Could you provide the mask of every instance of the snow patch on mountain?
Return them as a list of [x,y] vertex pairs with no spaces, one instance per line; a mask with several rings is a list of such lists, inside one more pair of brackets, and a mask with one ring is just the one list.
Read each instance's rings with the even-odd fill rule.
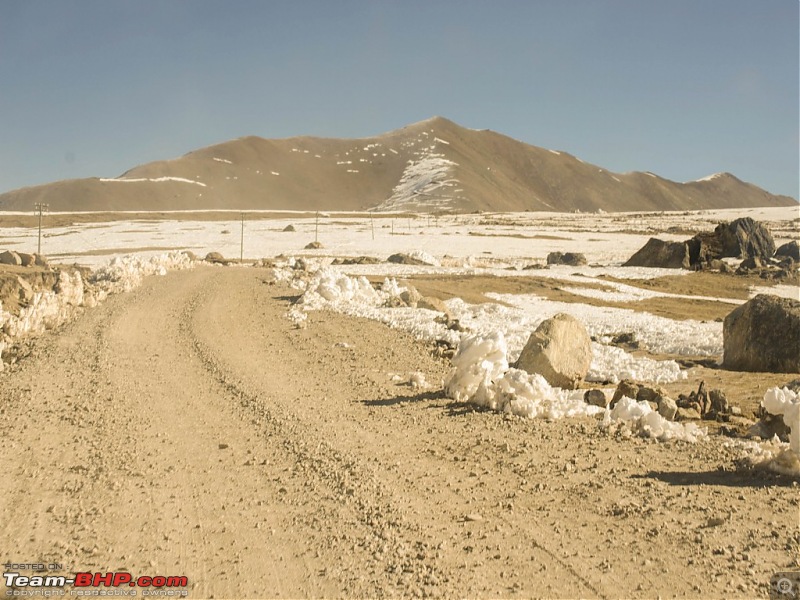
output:
[[206,187],[206,184],[201,182],[180,177],[164,176],[165,177],[151,178],[100,178],[99,181],[104,182],[124,182],[128,183],[135,182],[173,182],[188,183]]
[[447,207],[452,205],[456,197],[450,188],[456,188],[461,183],[452,176],[451,168],[459,164],[447,159],[441,154],[435,152],[429,147],[424,150],[418,160],[409,160],[398,184],[394,187],[392,196],[376,207],[374,211],[391,211],[418,210],[425,207]]

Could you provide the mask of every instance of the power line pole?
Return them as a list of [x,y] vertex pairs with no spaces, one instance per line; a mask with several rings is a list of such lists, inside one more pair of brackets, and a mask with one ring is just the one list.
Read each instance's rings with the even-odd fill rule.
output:
[[43,212],[49,208],[49,204],[45,203],[35,203],[35,211],[38,211],[38,241],[37,254],[41,255],[42,224],[42,216]]
[[243,261],[243,251],[244,229],[244,212],[242,212],[241,215],[241,230],[240,253],[240,263],[244,262]]

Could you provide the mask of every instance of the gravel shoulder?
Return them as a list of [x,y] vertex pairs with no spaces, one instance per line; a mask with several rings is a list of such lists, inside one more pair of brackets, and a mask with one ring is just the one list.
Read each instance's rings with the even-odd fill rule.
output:
[[[294,292],[271,283],[264,270],[206,267],[150,278],[134,292],[113,297],[56,333],[41,336],[24,362],[0,376],[0,476],[5,483],[0,498],[0,551],[5,562],[61,562],[73,571],[128,570],[134,574],[187,575],[193,597],[391,597],[421,595],[444,597],[765,597],[773,572],[800,566],[797,483],[774,475],[733,470],[734,455],[715,439],[694,445],[608,437],[590,419],[535,421],[478,411],[443,397],[440,388],[449,366],[408,335],[373,322],[330,313],[310,313],[307,328],[297,329],[283,316]],[[407,383],[412,372],[423,372],[431,387],[417,390]]]

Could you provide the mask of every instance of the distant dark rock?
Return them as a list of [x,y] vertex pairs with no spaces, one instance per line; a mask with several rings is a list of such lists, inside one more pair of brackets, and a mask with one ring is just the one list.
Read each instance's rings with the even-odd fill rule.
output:
[[226,260],[223,255],[217,252],[209,252],[205,257],[204,261],[216,264],[220,264],[227,265],[230,261]]
[[760,272],[764,266],[760,258],[756,256],[752,257],[749,257],[743,260],[740,264],[736,271],[737,275],[744,275],[748,274],[752,272]]
[[740,371],[800,373],[800,301],[766,294],[760,294],[727,315],[723,325],[723,342],[724,348],[723,367]]
[[296,229],[292,224],[289,224],[281,231],[286,232],[295,232],[296,230]]
[[322,249],[323,247],[322,243],[318,241],[308,243],[305,247],[305,249],[312,249],[310,250],[318,249]]
[[788,243],[784,244],[777,248],[775,255],[777,257],[787,257],[792,259],[796,262],[800,262],[800,246],[797,241],[793,241]]
[[650,238],[647,243],[628,260],[623,266],[649,267],[662,268],[689,269],[691,265],[688,246],[686,242],[673,242],[660,240],[656,238]]
[[547,265],[558,265],[579,266],[587,264],[587,260],[584,254],[580,253],[566,252],[567,253],[557,252],[550,252],[547,257]]
[[404,253],[398,253],[390,256],[387,259],[388,262],[397,264],[416,265],[430,265],[430,263],[424,261],[418,258],[409,255]]
[[772,257],[775,252],[774,240],[767,227],[747,217],[738,219],[730,223],[719,223],[713,232],[702,232],[683,242],[669,242],[652,238],[622,266],[632,266],[695,269],[708,269],[726,271],[719,259],[728,257],[766,261]]
[[332,262],[333,265],[350,265],[373,264],[381,264],[382,260],[374,257],[366,256],[361,256],[353,258],[335,258]]

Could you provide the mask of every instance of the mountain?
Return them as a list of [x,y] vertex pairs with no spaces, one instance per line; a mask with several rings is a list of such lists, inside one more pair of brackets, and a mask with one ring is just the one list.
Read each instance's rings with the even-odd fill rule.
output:
[[794,198],[773,195],[726,172],[688,183],[673,182],[648,172],[615,173],[583,161],[567,153],[536,147],[488,130],[469,130],[439,116],[379,136],[361,139],[332,139],[307,136],[272,140],[249,136],[193,151],[179,158],[140,165],[113,179],[93,178],[61,181],[0,194],[0,211],[30,211],[36,202],[48,202],[51,211],[114,211],[218,209],[361,210],[434,212],[509,211],[660,211],[795,205]]

